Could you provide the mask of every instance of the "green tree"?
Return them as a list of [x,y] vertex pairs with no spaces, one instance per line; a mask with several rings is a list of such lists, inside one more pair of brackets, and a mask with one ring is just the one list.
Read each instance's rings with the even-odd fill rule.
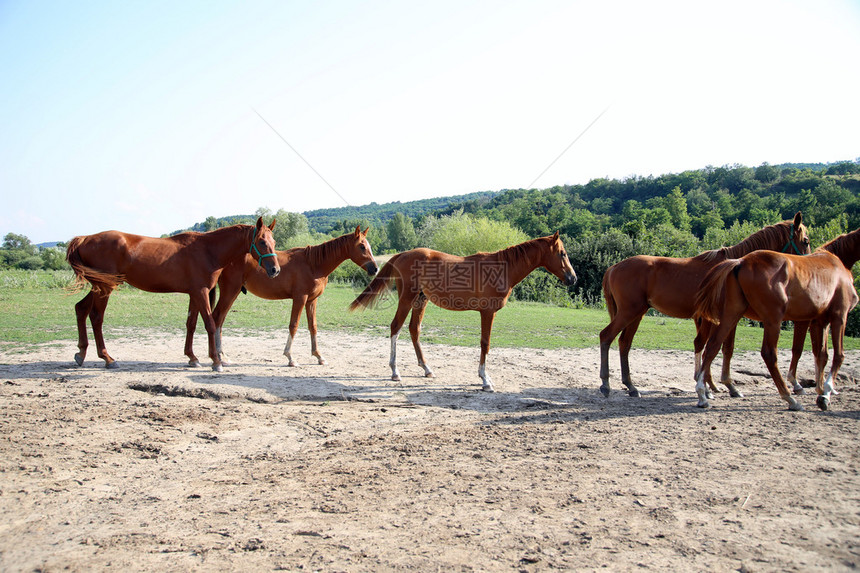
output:
[[33,255],[37,253],[37,249],[26,236],[10,232],[4,237],[3,248],[5,249],[22,251],[29,255]]
[[687,210],[687,202],[679,186],[675,186],[672,190],[664,199],[665,208],[669,213],[671,217],[672,223],[676,228],[685,231],[690,231],[690,217]]
[[387,224],[386,228],[389,246],[395,251],[399,252],[415,248],[418,244],[418,238],[411,218],[401,213],[396,213]]
[[479,218],[459,212],[448,216],[438,217],[427,217],[419,230],[419,236],[422,244],[426,244],[433,249],[452,254],[465,256],[480,252],[493,252],[528,240],[528,236],[518,229],[503,221],[495,221],[485,218]]

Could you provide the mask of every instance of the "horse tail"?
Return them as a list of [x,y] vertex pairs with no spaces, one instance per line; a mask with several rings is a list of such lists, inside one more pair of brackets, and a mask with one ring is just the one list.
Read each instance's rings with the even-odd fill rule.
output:
[[382,267],[370,283],[357,297],[349,306],[349,311],[354,311],[360,307],[365,308],[372,307],[378,297],[390,287],[390,283],[394,278],[396,268],[395,263],[400,255],[395,255]]
[[614,266],[608,269],[604,274],[602,280],[602,289],[607,308],[610,318],[610,320],[614,318],[617,312],[617,305],[609,283],[609,276]]
[[66,254],[66,259],[75,274],[75,283],[71,288],[73,292],[81,290],[88,281],[91,284],[94,291],[101,291],[110,292],[115,289],[124,282],[124,278],[120,275],[99,271],[88,266],[84,262],[80,253],[80,248],[86,237],[80,236],[74,238],[68,243]]
[[742,261],[738,259],[729,259],[719,263],[710,269],[702,281],[696,294],[694,318],[700,318],[718,324],[725,297],[725,287],[728,276],[737,269]]

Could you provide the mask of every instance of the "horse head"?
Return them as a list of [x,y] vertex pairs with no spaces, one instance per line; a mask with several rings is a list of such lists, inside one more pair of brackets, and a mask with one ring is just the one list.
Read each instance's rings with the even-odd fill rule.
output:
[[275,249],[275,241],[272,232],[276,222],[275,218],[270,225],[266,226],[263,221],[261,216],[257,221],[253,239],[251,243],[250,252],[256,259],[259,265],[263,267],[270,278],[276,277],[280,272],[280,267]]
[[806,255],[811,253],[811,247],[806,226],[802,222],[802,214],[799,210],[795,216],[791,228],[791,235],[788,242],[783,249],[783,252],[800,255]]
[[549,247],[543,251],[543,259],[541,265],[558,278],[566,285],[572,285],[576,283],[577,278],[562,241],[559,236],[559,232],[557,231],[553,236],[543,237]]
[[377,273],[378,268],[373,255],[371,247],[367,239],[367,235],[369,227],[362,232],[359,225],[357,226],[353,235],[354,241],[350,244],[349,251],[349,258],[357,265],[365,270],[371,277]]

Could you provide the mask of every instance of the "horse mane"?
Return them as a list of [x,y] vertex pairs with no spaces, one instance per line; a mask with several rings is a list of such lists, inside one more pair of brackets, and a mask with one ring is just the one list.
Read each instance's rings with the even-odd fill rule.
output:
[[767,249],[774,241],[779,242],[783,240],[787,242],[791,238],[788,236],[793,221],[787,220],[763,228],[734,246],[721,248],[703,252],[695,257],[707,262],[714,262],[720,260],[739,258],[751,252],[758,250]]
[[304,251],[309,263],[313,267],[318,267],[332,258],[341,254],[346,243],[353,233],[347,233],[345,234],[317,245],[310,245],[304,248]]
[[860,228],[854,231],[840,235],[818,248],[815,252],[826,251],[831,253],[841,260],[848,270],[858,261],[858,250],[860,250]]
[[478,255],[493,255],[507,264],[511,264],[527,260],[531,257],[532,252],[531,248],[538,245],[538,243],[546,238],[537,238],[502,249],[493,253],[478,253]]

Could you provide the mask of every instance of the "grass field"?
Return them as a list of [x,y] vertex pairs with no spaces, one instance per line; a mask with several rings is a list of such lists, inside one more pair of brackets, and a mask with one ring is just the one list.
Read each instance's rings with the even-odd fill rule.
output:
[[[30,344],[77,339],[74,306],[87,291],[70,294],[63,288],[71,283],[71,272],[41,272],[1,271],[0,276],[0,343]],[[507,347],[557,348],[568,347],[584,348],[598,346],[598,332],[608,324],[607,311],[599,309],[570,309],[542,304],[512,301],[496,315],[492,342],[494,346]],[[145,328],[180,333],[184,332],[188,301],[187,295],[147,293],[123,286],[111,298],[106,313],[106,336],[110,338],[112,329]],[[394,310],[393,306],[350,313],[346,308],[358,293],[350,285],[330,284],[318,305],[318,324],[321,331],[332,330],[372,333],[386,338]],[[291,306],[291,301],[268,301],[249,295],[240,295],[224,327],[235,332],[285,332]],[[422,341],[477,347],[480,337],[480,321],[477,313],[444,311],[430,304],[427,309],[422,335]],[[692,321],[656,316],[645,316],[634,340],[634,348],[691,350],[695,332]],[[759,350],[762,330],[752,326],[738,327],[736,350]],[[784,332],[780,340],[780,348],[790,348],[791,332]],[[846,349],[860,349],[860,339],[846,338]],[[202,323],[198,323],[198,334],[203,332]]]

